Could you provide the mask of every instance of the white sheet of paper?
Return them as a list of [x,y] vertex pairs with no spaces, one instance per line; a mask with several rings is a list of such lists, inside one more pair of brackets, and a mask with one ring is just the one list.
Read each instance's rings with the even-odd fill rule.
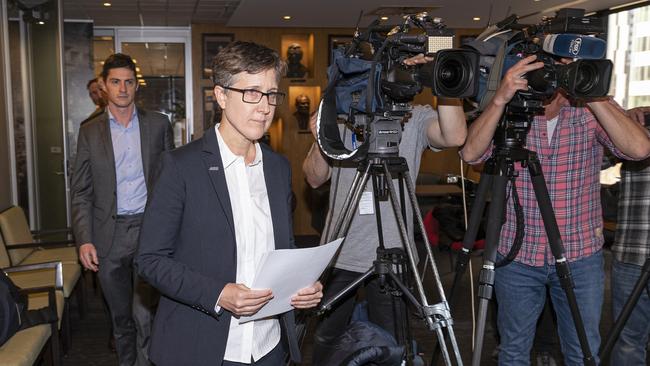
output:
[[344,238],[340,238],[327,244],[310,248],[298,249],[286,249],[270,251],[265,254],[261,261],[251,288],[256,289],[266,289],[270,288],[273,292],[273,299],[252,316],[242,316],[239,320],[239,324],[283,313],[292,309],[290,302],[292,297],[301,289],[312,285],[320,276],[337,251]]

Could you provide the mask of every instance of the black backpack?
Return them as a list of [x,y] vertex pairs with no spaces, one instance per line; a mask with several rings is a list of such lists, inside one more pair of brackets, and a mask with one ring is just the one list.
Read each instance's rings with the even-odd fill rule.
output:
[[20,329],[21,322],[21,314],[24,313],[27,308],[27,299],[26,295],[21,295],[18,288],[4,272],[0,271],[0,345],[4,344],[9,339]]
[[26,294],[20,292],[20,290],[5,273],[0,268],[0,347],[17,332],[23,329],[40,324],[53,322],[58,320],[57,314],[50,311],[46,308],[35,310],[28,310],[28,298]]

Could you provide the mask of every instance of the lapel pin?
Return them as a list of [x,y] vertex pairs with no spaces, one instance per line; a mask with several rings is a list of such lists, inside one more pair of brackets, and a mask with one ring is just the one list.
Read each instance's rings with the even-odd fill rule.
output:
[[213,167],[209,167],[209,171],[218,171],[219,169],[219,167],[217,166],[211,166]]

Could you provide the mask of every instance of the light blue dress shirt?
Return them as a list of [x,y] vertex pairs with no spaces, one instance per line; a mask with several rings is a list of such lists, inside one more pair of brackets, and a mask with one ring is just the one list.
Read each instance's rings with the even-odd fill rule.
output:
[[144,212],[147,196],[147,191],[142,160],[139,121],[136,108],[126,128],[117,121],[108,109],[111,136],[115,161],[117,196],[117,215],[131,215]]

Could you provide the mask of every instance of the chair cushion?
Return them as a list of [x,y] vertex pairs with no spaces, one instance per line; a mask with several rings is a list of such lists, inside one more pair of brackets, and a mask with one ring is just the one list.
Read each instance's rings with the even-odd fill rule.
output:
[[34,364],[38,356],[49,338],[51,334],[51,329],[50,324],[43,324],[19,331],[4,344],[0,348],[0,358],[3,366],[30,366]]
[[77,248],[73,246],[71,247],[66,247],[46,249],[42,249],[36,250],[32,252],[20,263],[21,265],[28,264],[42,263],[47,262],[56,261],[60,261],[64,264],[78,264]]
[[[48,286],[54,283],[53,269],[45,269],[26,272],[11,273],[10,276],[16,285],[21,288],[29,288],[43,286]],[[63,264],[63,293],[65,298],[68,298],[73,290],[81,275],[81,267],[77,264]]]

